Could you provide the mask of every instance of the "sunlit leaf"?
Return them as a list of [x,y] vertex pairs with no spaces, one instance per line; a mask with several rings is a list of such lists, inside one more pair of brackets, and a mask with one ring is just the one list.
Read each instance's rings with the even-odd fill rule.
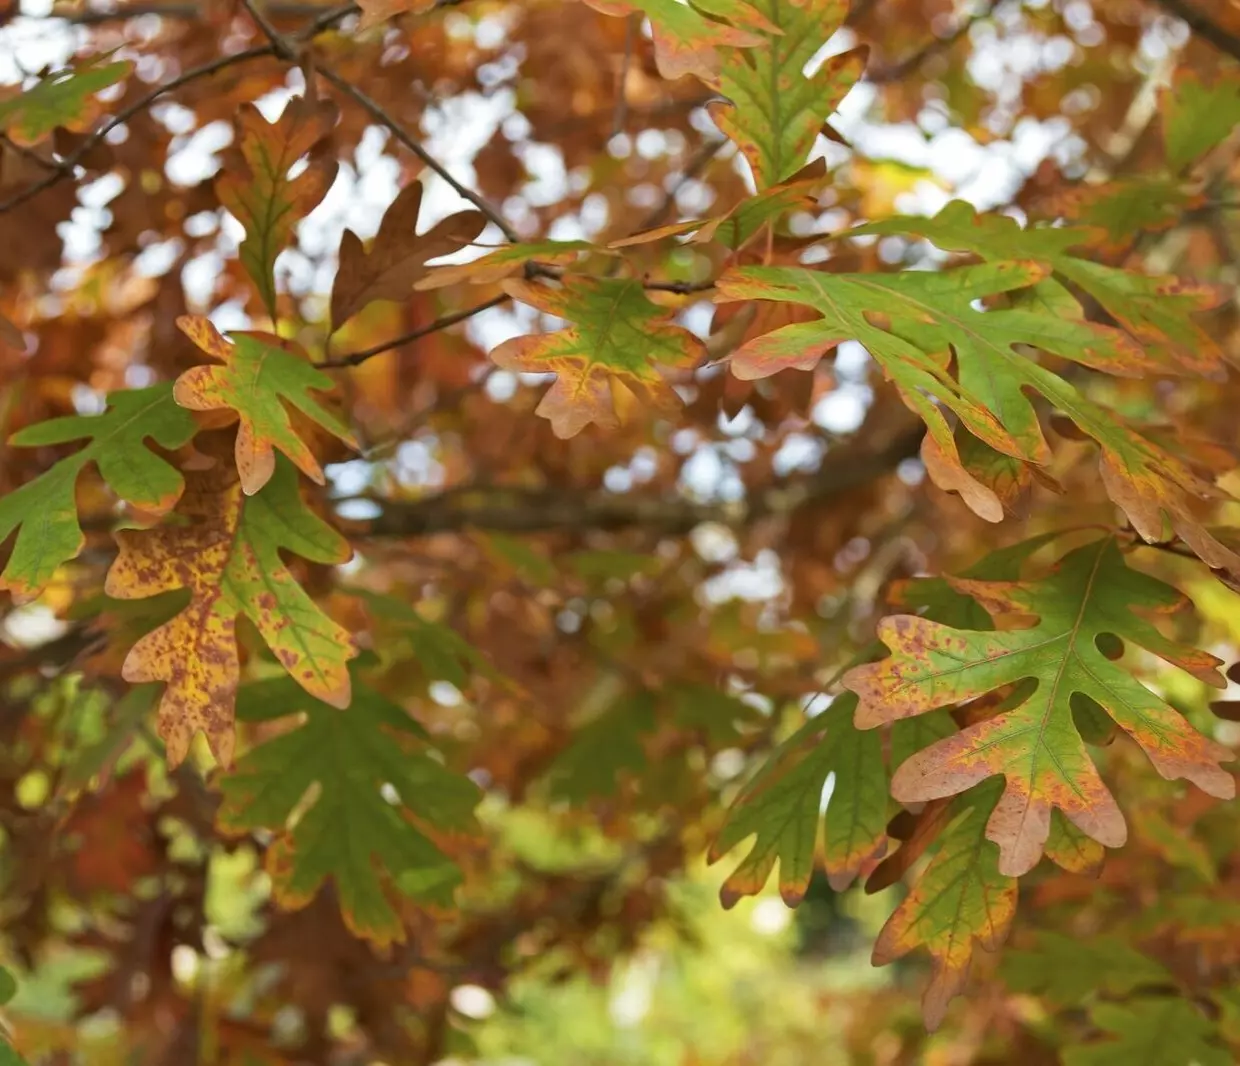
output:
[[1229,74],[1208,80],[1187,63],[1178,70],[1173,82],[1161,94],[1161,118],[1167,165],[1172,171],[1179,172],[1216,147],[1231,133],[1240,121],[1240,80]]
[[233,412],[240,423],[235,448],[236,463],[246,495],[258,492],[274,474],[276,449],[289,458],[301,471],[321,484],[325,481],[320,464],[290,420],[289,406],[352,447],[358,447],[355,438],[341,419],[309,394],[334,388],[334,381],[325,373],[313,367],[297,344],[267,333],[229,333],[227,342],[204,317],[182,316],[177,325],[206,353],[223,365],[194,367],[179,376],[175,386],[176,403],[193,410]]
[[217,458],[212,468],[187,476],[187,488],[176,513],[185,523],[116,534],[121,552],[107,574],[106,592],[117,599],[141,599],[176,589],[189,589],[192,599],[184,610],[137,642],[124,662],[124,676],[129,682],[166,682],[158,713],[159,734],[166,741],[169,764],[175,766],[185,758],[194,735],[202,730],[221,764],[230,764],[234,747],[233,714],[240,667],[235,631],[237,615],[249,617],[280,662],[307,692],[337,707],[347,706],[351,697],[347,661],[357,653],[350,633],[326,616],[300,586],[280,557],[283,550],[320,563],[341,563],[351,556],[349,544],[306,507],[300,497],[296,473],[288,462],[277,461],[274,475],[259,494],[246,498],[231,466]]
[[592,423],[611,429],[621,424],[615,390],[624,389],[651,409],[674,410],[680,402],[659,368],[681,368],[694,366],[705,359],[705,345],[688,331],[667,321],[673,312],[650,302],[637,280],[568,277],[559,290],[520,281],[507,281],[504,288],[515,298],[542,311],[568,320],[568,327],[548,334],[518,337],[501,344],[489,354],[493,362],[506,370],[557,374],[557,379],[538,405],[537,413],[549,419],[557,436],[568,439]]
[[83,63],[48,74],[28,89],[12,91],[0,99],[0,130],[20,146],[31,146],[46,138],[59,126],[76,132],[88,129],[100,113],[102,106],[94,94],[119,82],[130,74],[134,65],[128,60],[106,63],[97,57]]
[[1210,794],[1230,799],[1235,792],[1235,779],[1218,764],[1234,757],[1228,749],[1196,732],[1181,715],[1100,650],[1098,640],[1107,634],[1129,641],[1212,685],[1222,686],[1215,657],[1167,639],[1143,614],[1172,612],[1186,603],[1177,591],[1127,566],[1113,538],[1103,538],[1067,554],[1047,578],[1024,583],[955,579],[953,584],[993,612],[1035,616],[1039,621],[1028,628],[991,632],[956,629],[912,615],[893,616],[880,623],[879,636],[893,652],[890,658],[849,671],[843,682],[860,696],[856,724],[865,729],[985,695],[1001,687],[1036,678],[1037,688],[1015,707],[971,725],[906,761],[893,775],[892,794],[903,803],[953,796],[994,775],[1004,775],[1006,788],[987,825],[987,836],[1001,847],[1000,870],[1014,877],[1034,867],[1047,841],[1053,809],[1058,808],[1084,833],[1108,847],[1120,847],[1128,837],[1124,818],[1093,763],[1075,723],[1071,704],[1074,693],[1093,699],[1145,751],[1163,778],[1188,779]]

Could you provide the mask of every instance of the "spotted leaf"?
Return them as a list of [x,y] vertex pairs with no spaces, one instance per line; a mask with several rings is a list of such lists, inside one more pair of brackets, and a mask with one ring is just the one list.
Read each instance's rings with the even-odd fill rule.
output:
[[510,279],[504,287],[516,299],[568,321],[568,328],[542,335],[517,337],[492,350],[491,359],[500,367],[515,371],[557,374],[557,380],[537,407],[537,413],[550,420],[556,436],[570,438],[591,423],[613,429],[621,423],[616,388],[626,390],[645,404],[656,409],[674,408],[680,402],[659,367],[681,368],[694,366],[705,358],[705,346],[688,331],[667,321],[674,312],[650,302],[638,280],[570,277],[557,289]]
[[189,442],[197,429],[191,415],[174,404],[171,385],[160,385],[111,393],[106,412],[97,416],[67,416],[32,425],[12,436],[10,443],[24,447],[49,446],[82,440],[88,444],[58,462],[48,471],[0,499],[0,540],[17,530],[15,545],[0,580],[0,587],[10,590],[16,603],[26,602],[38,595],[60,565],[78,555],[85,540],[77,516],[75,489],[79,475],[91,462],[95,464],[116,496],[150,514],[159,515],[175,506],[184,485],[179,471],[148,448],[147,440],[170,450]]
[[240,422],[235,449],[236,464],[245,494],[257,493],[274,473],[276,449],[291,459],[301,471],[322,485],[325,475],[309,446],[293,426],[286,404],[352,447],[357,447],[355,439],[342,420],[309,394],[330,389],[336,384],[327,374],[310,364],[304,352],[294,343],[268,333],[230,333],[228,343],[204,317],[182,315],[177,325],[204,351],[223,365],[194,367],[182,374],[175,383],[175,397],[178,404],[196,411],[231,411]]
[[[299,713],[302,723],[247,752],[219,782],[224,797],[216,821],[224,832],[235,834],[263,828],[277,835],[266,856],[275,898],[287,909],[308,905],[327,879],[333,880],[345,923],[357,935],[380,945],[405,940],[404,927],[391,899],[395,893],[449,906],[461,872],[435,841],[438,835],[474,832],[474,811],[482,792],[466,777],[448,770],[428,753],[425,732],[404,710],[363,683],[355,684],[353,702],[345,711],[309,696],[286,677],[243,686],[237,701],[237,717],[243,721],[268,721]],[[317,789],[313,802],[302,810],[302,802],[311,788]]]
[[240,671],[235,625],[239,614],[250,619],[282,665],[307,692],[337,707],[347,706],[351,695],[347,661],[357,653],[350,634],[325,615],[297,582],[280,556],[284,550],[319,563],[341,563],[352,555],[347,542],[308,509],[300,498],[296,473],[288,462],[277,461],[274,475],[259,494],[246,498],[231,465],[218,457],[210,468],[188,474],[186,491],[176,512],[183,524],[168,524],[149,530],[122,530],[117,535],[120,551],[107,576],[105,590],[116,599],[142,599],[177,589],[189,590],[190,602],[180,613],[138,641],[125,659],[122,675],[130,682],[166,682],[158,713],[158,731],[166,742],[168,761],[174,767],[185,758],[194,735],[201,729],[221,763],[230,764],[234,747],[233,712]]
[[[298,97],[291,100],[275,123],[268,123],[254,104],[244,103],[240,107],[236,145],[227,156],[215,189],[221,203],[247,231],[239,252],[241,262],[252,279],[273,322],[277,317],[274,272],[275,259],[290,243],[296,224],[318,205],[334,181],[338,165],[334,158],[312,152],[327,136],[335,122],[337,108],[329,102]],[[306,168],[291,178],[290,169],[308,154],[312,156]]]
[[952,628],[915,615],[893,616],[880,623],[879,636],[892,652],[890,658],[849,671],[843,683],[860,696],[856,724],[867,729],[980,697],[1009,685],[1026,684],[1016,705],[967,727],[910,758],[896,770],[891,793],[904,804],[953,796],[992,776],[1003,775],[1007,785],[987,824],[987,837],[1000,846],[1000,871],[1017,877],[1033,867],[1044,850],[1056,808],[1089,837],[1110,848],[1124,844],[1127,834],[1124,818],[1091,759],[1074,718],[1073,696],[1088,697],[1141,746],[1163,778],[1190,780],[1212,796],[1233,797],[1235,781],[1219,764],[1232,758],[1230,750],[1196,732],[1184,718],[1105,652],[1116,640],[1129,641],[1214,686],[1223,685],[1214,656],[1169,640],[1141,612],[1171,613],[1186,603],[1176,590],[1127,566],[1114,538],[1104,538],[1068,553],[1046,579],[1034,581],[953,580],[953,586],[980,601],[993,615],[1018,614],[1039,619],[1027,628],[988,632]]
[[[786,903],[794,907],[804,896],[811,878],[821,830],[825,865],[830,885],[840,892],[881,857],[885,849],[888,811],[887,782],[880,736],[855,729],[852,719],[857,699],[847,693],[823,713],[811,719],[775,751],[758,774],[739,794],[709,852],[712,864],[748,838],[755,837],[752,849],[720,889],[724,907],[732,907],[742,896],[760,893],[778,861],[780,893]],[[834,784],[824,814],[822,802],[828,775],[834,775]]]
[[758,189],[765,189],[791,176],[804,165],[825,122],[859,79],[864,69],[867,49],[862,47],[827,58],[808,77],[803,71],[828,38],[841,27],[848,12],[848,0],[757,0],[755,5],[767,22],[779,32],[764,32],[761,48],[727,51],[717,79],[711,82],[729,101],[710,104],[710,111],[718,126],[736,143],[750,163]]

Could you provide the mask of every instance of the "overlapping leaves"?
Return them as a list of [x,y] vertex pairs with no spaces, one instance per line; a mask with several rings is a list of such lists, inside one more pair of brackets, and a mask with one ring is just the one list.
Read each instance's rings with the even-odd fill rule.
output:
[[51,469],[0,499],[0,540],[18,530],[14,546],[0,581],[20,604],[38,595],[60,565],[77,555],[85,540],[78,520],[75,489],[79,475],[92,462],[117,497],[154,516],[168,511],[176,504],[184,484],[177,469],[147,447],[148,439],[164,449],[175,449],[187,443],[197,430],[192,417],[173,402],[172,389],[167,384],[111,393],[105,413],[97,416],[67,416],[29,426],[13,436],[9,443],[23,447],[48,446],[87,440],[87,445],[56,463]]
[[[470,780],[447,769],[428,753],[426,732],[405,711],[362,682],[355,685],[352,703],[346,711],[308,696],[288,677],[245,685],[237,701],[238,719],[258,723],[301,713],[301,724],[252,748],[220,782],[224,798],[216,820],[230,834],[265,828],[277,834],[266,854],[275,896],[287,908],[309,904],[328,877],[334,882],[345,923],[357,935],[382,945],[405,940],[404,927],[391,896],[397,893],[449,907],[460,871],[436,843],[437,836],[474,832],[473,811],[482,793]],[[318,790],[309,808],[299,810],[310,789]]]
[[187,474],[186,491],[175,513],[184,523],[116,534],[120,551],[107,576],[106,592],[117,599],[140,599],[179,589],[189,590],[190,602],[179,614],[138,641],[126,658],[122,674],[130,682],[165,682],[158,713],[159,732],[166,742],[168,761],[174,767],[185,758],[194,735],[201,729],[221,763],[230,764],[234,748],[233,713],[241,669],[235,629],[237,616],[248,616],[282,665],[307,692],[337,707],[347,706],[351,695],[347,661],[356,653],[351,635],[326,615],[303,590],[281,558],[282,549],[319,563],[341,563],[352,555],[348,543],[307,508],[300,497],[296,474],[287,462],[276,462],[274,476],[257,495],[245,497],[233,466],[218,455],[207,469]]
[[956,795],[997,774],[1005,777],[1004,793],[987,822],[987,836],[1000,847],[1000,870],[1011,877],[1024,874],[1038,861],[1051,829],[1052,810],[1059,809],[1085,834],[1106,846],[1118,847],[1127,839],[1124,819],[1086,749],[1073,709],[1080,697],[1099,708],[1140,745],[1165,779],[1186,778],[1214,796],[1234,796],[1234,778],[1219,765],[1233,757],[1228,749],[1196,732],[1183,717],[1103,652],[1117,639],[1135,644],[1211,684],[1221,685],[1215,657],[1167,639],[1144,614],[1177,610],[1185,601],[1174,589],[1127,566],[1114,538],[1102,538],[1068,553],[1046,579],[1025,582],[955,579],[951,583],[995,613],[1036,616],[1032,627],[993,632],[957,629],[914,615],[893,616],[880,623],[879,636],[892,652],[891,658],[850,671],[843,683],[860,696],[856,719],[860,728],[871,728],[1018,685],[1013,706],[969,726],[912,757],[895,771],[891,793],[902,802],[914,803]]

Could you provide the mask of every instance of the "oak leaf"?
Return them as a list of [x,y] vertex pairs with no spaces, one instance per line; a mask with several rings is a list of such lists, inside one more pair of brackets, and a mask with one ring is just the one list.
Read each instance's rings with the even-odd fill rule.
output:
[[411,14],[422,14],[432,10],[437,6],[437,0],[359,0],[358,5],[362,13],[358,28],[362,32],[400,15]]
[[780,32],[757,6],[741,0],[696,0],[693,4],[672,0],[584,0],[587,5],[603,14],[624,17],[639,11],[649,19],[652,26],[656,63],[660,75],[670,81],[690,73],[711,84],[722,62],[720,50],[726,48],[751,48],[765,44],[765,34]]
[[79,131],[87,129],[100,113],[101,105],[94,94],[117,83],[129,75],[134,65],[128,60],[104,63],[97,57],[75,66],[48,74],[28,89],[17,91],[0,99],[0,128],[15,144],[25,147],[32,146],[51,134],[58,127]]
[[233,711],[241,670],[234,625],[239,614],[250,619],[282,665],[307,692],[335,706],[347,706],[351,695],[347,661],[357,653],[350,634],[324,614],[298,584],[280,556],[286,550],[318,563],[341,563],[352,556],[348,543],[306,507],[300,496],[295,470],[282,459],[276,463],[274,475],[259,494],[246,498],[230,464],[218,458],[210,468],[187,475],[187,488],[176,513],[185,523],[116,533],[120,552],[107,574],[105,592],[117,599],[142,599],[177,589],[189,590],[190,602],[179,614],[138,641],[125,659],[122,676],[130,682],[166,682],[158,713],[158,731],[165,741],[171,767],[184,760],[195,733],[202,730],[221,764],[230,764],[234,748]]
[[890,658],[851,670],[843,684],[860,695],[856,724],[864,730],[981,696],[1023,682],[1015,706],[967,727],[905,761],[892,777],[892,795],[903,804],[953,796],[995,775],[1003,775],[1007,786],[987,825],[987,837],[1001,847],[1000,870],[1010,877],[1030,871],[1043,851],[1056,807],[1086,835],[1109,847],[1120,847],[1128,836],[1124,818],[1089,756],[1074,716],[1074,695],[1090,699],[1143,748],[1163,778],[1186,778],[1211,795],[1229,799],[1235,792],[1235,779],[1218,764],[1234,758],[1228,749],[1196,732],[1183,717],[1101,650],[1110,639],[1131,642],[1212,685],[1223,686],[1214,656],[1171,641],[1137,611],[1168,613],[1187,602],[1176,590],[1127,566],[1113,538],[1103,538],[1066,554],[1048,577],[1037,581],[952,580],[956,589],[974,597],[993,614],[1012,613],[1037,617],[1036,625],[997,632],[957,629],[913,615],[890,616],[880,624],[878,636],[893,651]]
[[58,462],[48,471],[0,499],[0,540],[18,529],[15,545],[0,580],[0,587],[10,590],[16,603],[24,603],[36,597],[62,564],[78,555],[85,540],[77,516],[75,488],[80,473],[93,462],[104,480],[118,497],[155,516],[174,507],[184,486],[179,471],[147,447],[148,440],[165,449],[175,449],[190,441],[197,429],[192,416],[174,403],[171,385],[163,384],[140,389],[116,391],[109,396],[107,409],[99,416],[63,416],[27,427],[12,436],[9,443],[23,447],[47,446],[82,440],[90,443]]
[[755,7],[778,33],[764,33],[762,47],[726,53],[718,76],[709,82],[729,101],[711,103],[709,110],[718,127],[738,145],[750,164],[758,189],[767,188],[791,176],[804,165],[824,124],[862,75],[868,50],[865,46],[827,58],[807,77],[803,71],[823,45],[843,24],[849,9],[848,0],[757,0]]
[[653,303],[645,296],[640,280],[566,277],[561,288],[555,289],[512,279],[503,286],[515,299],[568,321],[568,327],[548,334],[516,337],[494,348],[489,357],[499,367],[514,371],[557,374],[557,379],[538,406],[536,413],[549,419],[557,437],[570,438],[591,423],[610,429],[620,425],[615,389],[625,388],[650,408],[667,410],[680,402],[658,367],[683,368],[695,366],[706,357],[705,345],[688,331],[666,321],[674,312]]
[[548,240],[509,245],[495,250],[467,263],[434,267],[414,284],[414,289],[419,291],[439,288],[463,282],[480,285],[494,283],[520,272],[528,264],[534,263],[545,266],[567,266],[585,254],[608,254],[608,250],[582,240]]
[[1160,1066],[1233,1066],[1235,1058],[1215,1042],[1219,1037],[1217,1026],[1203,1015],[1188,996],[1142,996],[1121,1003],[1098,1003],[1089,1012],[1093,1026],[1115,1038],[1067,1048],[1062,1057],[1063,1066],[1132,1066],[1136,1063],[1156,1063]]
[[1032,947],[1022,950],[1007,950],[1002,966],[1004,980],[1014,991],[1042,994],[1061,1006],[1076,1008],[1095,994],[1117,997],[1127,996],[1142,986],[1174,985],[1174,979],[1164,967],[1123,940],[1107,936],[1095,936],[1086,940],[1050,931],[1040,931]]
[[370,248],[365,250],[360,237],[346,229],[341,237],[338,268],[331,295],[331,312],[333,332],[375,300],[399,301],[408,297],[417,281],[427,275],[427,261],[458,251],[476,239],[488,221],[481,212],[470,210],[453,213],[420,237],[416,232],[424,191],[421,182],[414,182],[401,191],[385,213]]
[[[404,928],[390,898],[391,890],[448,907],[461,873],[434,841],[436,833],[471,833],[476,830],[473,813],[482,793],[470,779],[447,769],[427,753],[427,734],[409,714],[365,684],[357,683],[353,702],[346,711],[307,696],[288,678],[275,678],[242,687],[237,704],[238,719],[262,723],[300,712],[303,719],[298,726],[249,750],[219,782],[224,798],[216,820],[222,831],[235,834],[262,828],[277,834],[266,856],[276,899],[287,909],[308,905],[328,877],[334,881],[344,921],[355,934],[382,945],[405,940]],[[310,788],[317,788],[316,798],[303,810],[300,806]],[[386,792],[393,791],[399,802],[390,801]]]
[[1163,136],[1167,165],[1174,172],[1180,172],[1208,152],[1218,147],[1240,122],[1240,80],[1233,76],[1217,76],[1209,81],[1187,64],[1180,67],[1171,85],[1162,90],[1160,104]]
[[[850,692],[836,700],[827,710],[811,719],[773,753],[761,770],[736,798],[708,854],[711,864],[753,835],[753,847],[719,891],[724,907],[732,907],[742,896],[759,894],[778,861],[780,896],[791,907],[803,900],[813,872],[821,825],[825,866],[830,887],[842,892],[860,873],[867,872],[886,850],[888,810],[887,779],[880,735],[855,729],[852,719],[857,700]],[[824,815],[822,807],[824,787],[830,774],[835,778]]]
[[[331,102],[299,97],[290,100],[276,123],[269,123],[252,103],[241,104],[238,119],[237,144],[228,154],[215,188],[220,201],[242,225],[247,233],[239,249],[240,260],[257,288],[272,322],[277,318],[274,267],[278,255],[288,246],[297,223],[321,201],[335,179],[339,163],[333,158],[312,152],[330,133],[338,112]],[[310,153],[309,165],[295,176],[290,176],[291,167]]]
[[292,425],[287,404],[354,449],[358,443],[342,420],[310,395],[312,391],[327,391],[336,385],[328,375],[314,367],[297,344],[274,335],[257,332],[229,333],[230,344],[205,317],[181,316],[176,323],[196,345],[223,365],[192,367],[177,379],[174,392],[177,403],[194,411],[224,411],[234,413],[240,424],[235,443],[235,460],[246,495],[257,493],[270,479],[275,469],[275,450],[282,452],[304,473],[320,484],[324,483],[323,471],[309,446]]

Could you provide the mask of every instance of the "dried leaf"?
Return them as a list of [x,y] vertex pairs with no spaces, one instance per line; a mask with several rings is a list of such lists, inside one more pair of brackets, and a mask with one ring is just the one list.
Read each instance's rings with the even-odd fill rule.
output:
[[331,309],[333,332],[375,300],[399,301],[408,298],[417,281],[426,277],[428,260],[456,252],[476,239],[488,223],[482,212],[467,210],[450,215],[420,237],[416,232],[424,190],[421,182],[414,182],[401,191],[385,213],[370,249],[364,250],[360,237],[347,229],[342,235],[339,253],[339,265],[332,290]]

